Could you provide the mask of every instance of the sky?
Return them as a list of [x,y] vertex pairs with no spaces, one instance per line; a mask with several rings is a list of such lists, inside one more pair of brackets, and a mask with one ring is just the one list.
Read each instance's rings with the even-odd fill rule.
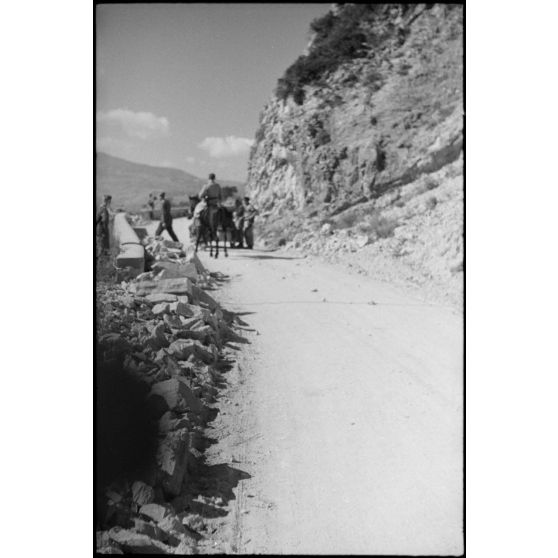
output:
[[175,167],[203,178],[212,172],[224,178],[241,181],[246,180],[248,156],[258,123],[259,114],[272,94],[278,79],[308,45],[310,21],[328,12],[331,4],[243,4],[239,3],[205,4],[109,4],[96,6],[96,100],[97,150],[132,161],[151,165]]

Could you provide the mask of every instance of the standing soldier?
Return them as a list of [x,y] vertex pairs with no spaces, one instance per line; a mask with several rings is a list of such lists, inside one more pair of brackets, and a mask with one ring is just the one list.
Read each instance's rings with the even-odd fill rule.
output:
[[172,225],[171,204],[169,200],[165,199],[165,194],[163,191],[160,195],[160,199],[162,200],[162,204],[161,219],[158,227],[155,233],[155,237],[160,235],[165,228],[173,241],[178,242],[178,239],[176,235],[173,230]]
[[237,248],[243,248],[243,239],[244,217],[245,210],[241,200],[237,197],[235,204],[235,208],[233,214],[233,220],[235,227],[235,244]]
[[156,196],[154,193],[150,193],[149,196],[148,204],[149,208],[149,216],[150,220],[154,220],[154,207]]
[[246,196],[244,199],[244,236],[247,248],[252,249],[254,244],[253,227],[254,221],[256,216],[258,212],[254,206],[250,202],[250,198]]
[[99,208],[96,218],[96,228],[97,250],[97,256],[109,254],[110,244],[110,233],[109,226],[111,215],[110,207],[112,198],[111,195],[105,195],[103,204]]

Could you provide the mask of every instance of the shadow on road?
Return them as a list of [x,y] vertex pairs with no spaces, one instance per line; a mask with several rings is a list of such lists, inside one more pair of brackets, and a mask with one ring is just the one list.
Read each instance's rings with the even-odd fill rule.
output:
[[213,465],[208,465],[202,462],[198,462],[196,468],[196,478],[191,487],[191,495],[194,499],[189,502],[190,510],[204,517],[210,518],[215,517],[223,517],[229,513],[226,509],[195,500],[198,495],[207,498],[221,497],[225,504],[236,498],[233,490],[241,480],[250,479],[251,475],[246,472],[231,466],[225,463]]

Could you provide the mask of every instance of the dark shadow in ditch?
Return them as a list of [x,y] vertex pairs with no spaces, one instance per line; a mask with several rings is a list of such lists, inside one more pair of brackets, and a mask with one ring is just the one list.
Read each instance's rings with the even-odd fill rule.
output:
[[104,516],[105,490],[111,483],[118,482],[139,476],[153,468],[158,445],[158,427],[156,410],[150,401],[145,397],[149,390],[149,386],[126,371],[123,367],[120,359],[104,361],[98,353],[95,374],[96,400],[96,422],[95,443],[96,457],[95,492],[97,517],[96,522],[101,521]]
[[237,487],[240,481],[251,478],[251,474],[226,464],[207,465],[202,458],[193,460],[192,465],[192,471],[195,475],[194,479],[189,488],[189,493],[193,499],[188,502],[189,510],[202,516],[208,518],[223,517],[228,515],[229,510],[194,500],[199,496],[207,498],[221,498],[225,505],[232,500],[236,499],[233,489]]

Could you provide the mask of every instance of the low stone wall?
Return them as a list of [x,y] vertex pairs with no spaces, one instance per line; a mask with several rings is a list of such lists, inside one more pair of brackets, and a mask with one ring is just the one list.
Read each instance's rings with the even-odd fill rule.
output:
[[119,247],[119,252],[116,258],[116,266],[119,268],[125,268],[129,267],[140,273],[144,272],[145,260],[145,251],[136,232],[128,221],[126,213],[117,213],[114,219],[113,230],[113,234],[115,242]]

